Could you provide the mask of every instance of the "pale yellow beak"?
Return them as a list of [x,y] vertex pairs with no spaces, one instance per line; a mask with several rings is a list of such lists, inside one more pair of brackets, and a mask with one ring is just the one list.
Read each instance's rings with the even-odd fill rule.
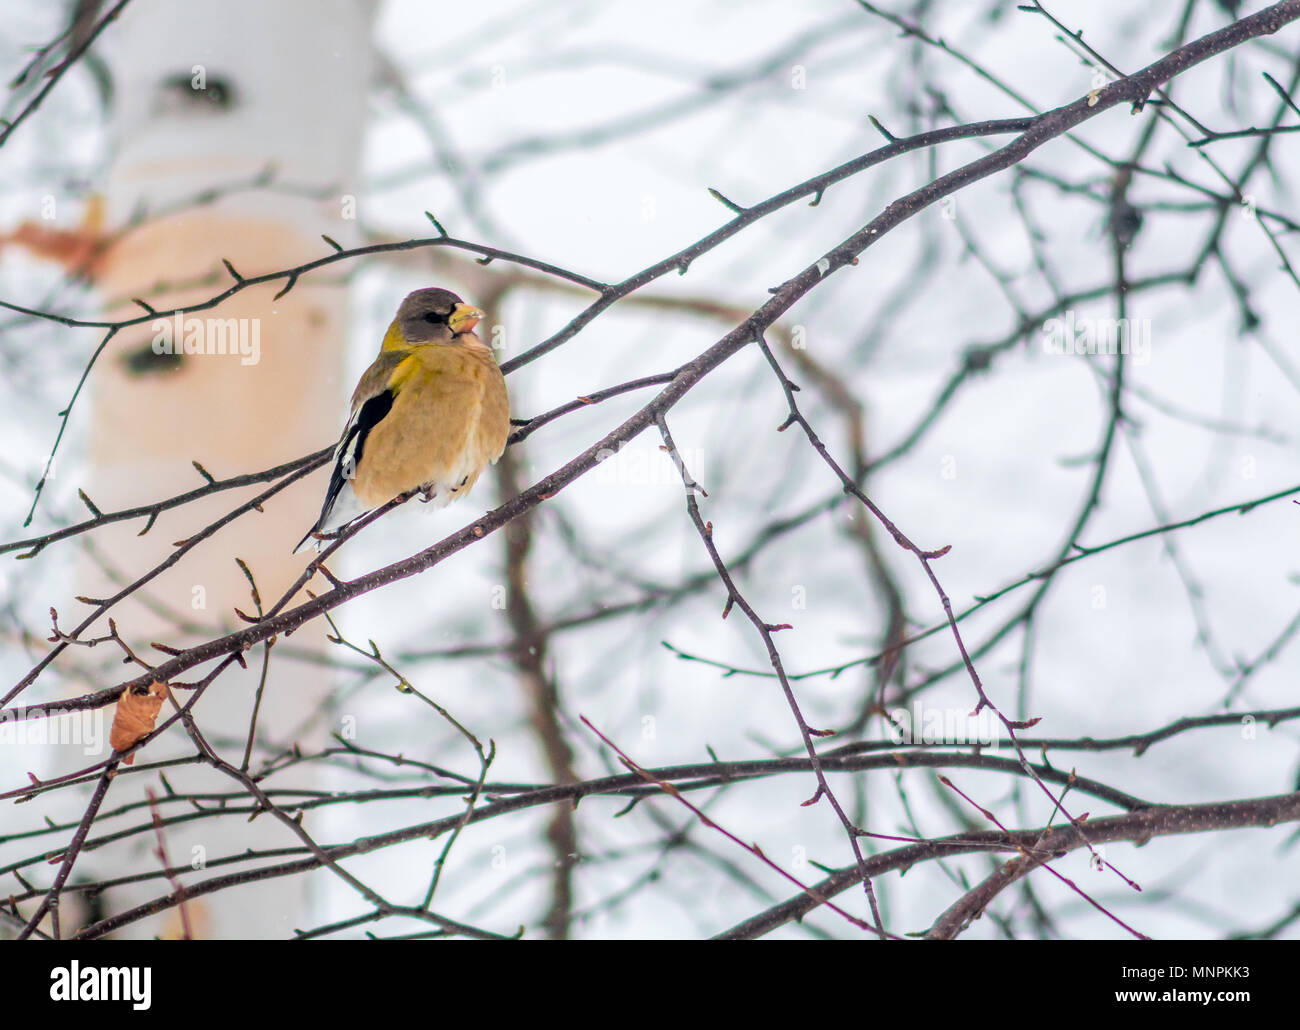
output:
[[448,318],[448,323],[454,333],[458,334],[472,331],[481,319],[485,317],[482,311],[470,305],[462,303],[457,305]]

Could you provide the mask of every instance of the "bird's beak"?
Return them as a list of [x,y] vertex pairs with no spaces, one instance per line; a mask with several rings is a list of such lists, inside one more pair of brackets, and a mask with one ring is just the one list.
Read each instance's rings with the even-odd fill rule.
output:
[[473,330],[480,320],[484,317],[484,313],[479,309],[467,304],[462,303],[456,305],[448,319],[448,323],[455,334],[465,333]]

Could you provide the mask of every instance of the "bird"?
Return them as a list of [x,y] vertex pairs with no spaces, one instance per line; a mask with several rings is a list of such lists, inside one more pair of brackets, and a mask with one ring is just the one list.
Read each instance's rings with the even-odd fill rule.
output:
[[510,430],[509,401],[504,379],[492,350],[473,333],[484,314],[447,289],[432,287],[414,291],[404,298],[383,338],[379,354],[360,378],[351,399],[350,416],[334,452],[333,468],[319,518],[294,549],[295,554],[314,538],[319,551],[326,541],[366,513],[414,490],[423,501],[439,508],[467,494],[488,464],[496,462],[504,450]]

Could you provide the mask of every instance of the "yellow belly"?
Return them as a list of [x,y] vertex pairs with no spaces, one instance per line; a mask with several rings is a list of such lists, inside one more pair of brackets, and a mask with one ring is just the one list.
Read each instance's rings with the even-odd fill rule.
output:
[[490,351],[480,344],[475,348],[460,346],[429,346],[417,348],[392,374],[395,397],[391,412],[369,433],[352,487],[359,502],[366,507],[376,507],[407,491],[424,488],[439,507],[467,493],[484,468],[499,457],[510,428],[504,381]]

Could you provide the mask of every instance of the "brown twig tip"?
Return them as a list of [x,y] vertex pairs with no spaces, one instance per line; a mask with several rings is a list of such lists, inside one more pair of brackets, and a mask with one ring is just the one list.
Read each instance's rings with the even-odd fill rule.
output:
[[278,301],[288,294],[296,285],[299,277],[295,274],[290,274],[287,278],[284,286],[272,297],[273,301]]
[[732,201],[717,190],[711,187],[707,189],[711,196],[737,215],[744,215],[748,209]]
[[344,581],[338,577],[321,561],[316,567],[316,571],[323,575],[333,586],[337,588],[344,585]]
[[162,508],[155,508],[150,513],[144,527],[138,532],[137,536],[141,537],[145,535],[151,530],[155,523]]

